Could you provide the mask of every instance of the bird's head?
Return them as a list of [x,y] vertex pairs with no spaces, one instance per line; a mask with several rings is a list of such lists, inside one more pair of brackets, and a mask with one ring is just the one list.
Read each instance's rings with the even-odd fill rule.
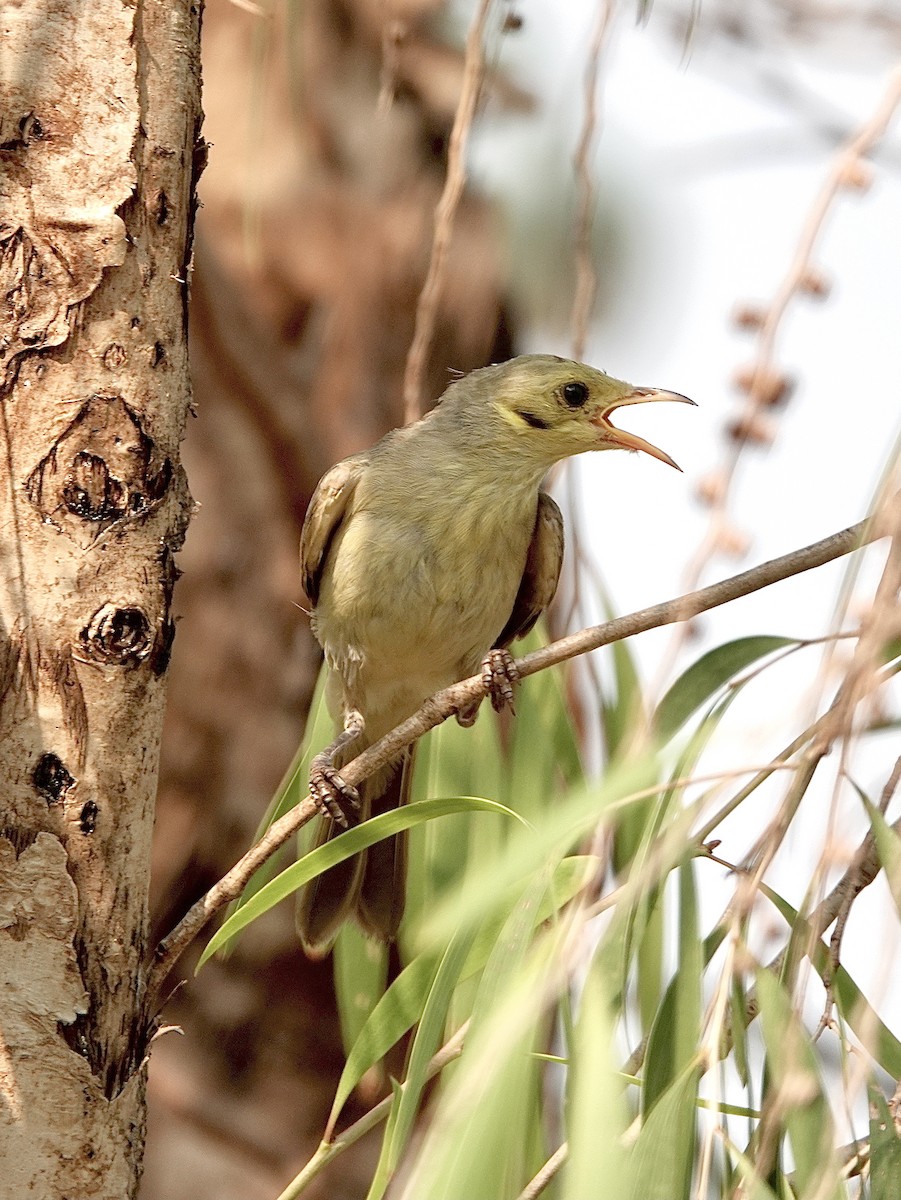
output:
[[524,355],[467,377],[484,376],[484,397],[525,454],[546,460],[547,464],[587,451],[619,448],[642,451],[680,470],[670,456],[640,436],[613,426],[610,418],[616,410],[625,406],[664,400],[695,403],[681,394],[654,388],[633,386],[584,364],[548,355]]

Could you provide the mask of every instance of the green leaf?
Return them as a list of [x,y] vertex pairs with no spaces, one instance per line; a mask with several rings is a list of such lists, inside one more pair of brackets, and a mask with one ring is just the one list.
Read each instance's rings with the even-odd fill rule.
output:
[[[503,782],[505,789],[498,796],[532,822],[538,817],[564,783],[573,784],[583,780],[576,737],[562,690],[558,670],[549,670],[530,676],[523,680],[517,691],[515,720],[511,723],[511,740]],[[535,647],[541,644],[541,640],[534,638]]]
[[[638,998],[643,1030],[650,1031],[660,1000],[662,965],[662,934],[663,914],[658,887],[650,887],[638,899],[625,941],[626,955],[630,955],[633,940],[638,938]],[[661,831],[681,810],[681,788],[671,786],[649,801],[643,810],[637,806],[619,825],[616,832],[617,849],[623,848],[625,830],[631,825],[633,839],[637,832],[637,818],[642,817],[641,840],[633,855],[633,872],[644,868],[658,843]],[[740,689],[736,688],[711,706],[681,751],[671,776],[673,781],[691,776],[703,752]],[[625,854],[623,849],[616,862]]]
[[380,840],[426,821],[460,812],[488,812],[520,819],[517,814],[497,802],[478,797],[453,797],[415,802],[372,818],[318,847],[287,868],[233,914],[211,938],[198,963],[198,969],[222,946],[254,920],[328,868],[351,857]]
[[334,978],[343,1045],[346,1055],[354,1045],[379,1000],[385,992],[388,964],[388,947],[362,933],[353,923],[347,922],[340,931],[333,952]]
[[901,1177],[901,1139],[885,1098],[879,1089],[871,1086],[868,1090],[870,1113],[870,1183],[869,1200],[897,1200],[899,1184]]
[[292,762],[279,785],[256,834],[255,841],[265,833],[272,823],[302,800],[306,794],[309,765],[314,755],[331,741],[334,731],[334,722],[328,711],[325,696],[328,668],[323,664],[318,677],[311,701],[303,738]]
[[[845,1194],[839,1182],[840,1171],[833,1152],[833,1122],[819,1074],[817,1057],[811,1040],[781,983],[771,971],[760,967],[755,976],[772,1093],[764,1098],[764,1113],[769,1103],[775,1103],[781,1126],[787,1130],[795,1163],[794,1180],[796,1193],[803,1196],[820,1195],[838,1200]],[[827,1186],[831,1179],[835,1186]]]
[[[314,754],[329,742],[333,726],[325,701],[325,686],[328,672],[324,664],[319,673],[311,702],[303,738],[271,800],[253,838],[254,845],[278,818],[298,804],[306,794],[309,765]],[[279,850],[257,870],[248,882],[240,897],[227,907],[225,915],[226,920],[264,886],[279,870],[289,849],[288,844]]]
[[[629,754],[635,730],[644,727],[644,696],[636,660],[629,640],[623,639],[611,644],[598,653],[598,659],[602,664],[597,676],[592,675],[592,679],[609,676],[608,664],[612,664],[613,685],[611,697],[599,682],[595,690],[600,711],[604,758],[608,763]],[[596,576],[595,589],[605,620],[611,620],[617,615],[616,606],[603,580]]]
[[682,674],[669,689],[659,704],[655,714],[654,726],[663,742],[670,740],[706,701],[729,682],[736,674],[767,655],[790,646],[800,645],[797,639],[775,636],[760,635],[738,639],[717,647],[706,653]]
[[657,1102],[688,1064],[695,1060],[700,1032],[701,1008],[701,985],[704,967],[702,945],[698,935],[697,899],[694,876],[694,864],[690,861],[679,868],[679,936],[678,967],[664,998],[650,1034],[646,1057],[642,1104],[645,1114],[650,1113]]
[[402,1090],[397,1080],[391,1079],[392,1101],[382,1142],[379,1159],[365,1200],[374,1200],[378,1197],[382,1196],[390,1180],[390,1171],[388,1163],[391,1144],[402,1094]]
[[[884,1070],[894,1079],[901,1079],[901,1043],[886,1025],[869,1003],[864,994],[843,966],[839,966],[833,977],[833,985],[836,1001],[845,1019],[866,1046],[868,1051]],[[812,945],[810,956],[816,970],[822,975],[831,966],[829,948],[820,940],[813,940],[811,927],[786,900],[766,884],[760,884],[760,890],[778,910],[790,927],[803,934],[805,947]]]
[[[601,715],[607,761],[627,752],[636,728],[643,724],[644,699],[638,670],[630,645],[624,640],[613,643],[609,648],[614,667],[615,699],[611,702],[601,698]],[[607,615],[610,619],[615,615],[609,605],[605,605]]]
[[[637,955],[637,998],[642,1031],[650,1032],[660,1005],[661,992],[663,987],[664,916],[660,887],[649,888],[646,900],[642,898],[636,908],[636,914],[642,926]],[[626,944],[626,953],[629,953],[630,936]]]
[[730,1155],[734,1159],[737,1172],[741,1179],[744,1190],[740,1193],[730,1191],[729,1196],[740,1194],[744,1200],[781,1200],[767,1183],[760,1178],[751,1159],[730,1141],[726,1140],[726,1145]]
[[733,1061],[741,1084],[747,1091],[750,1083],[747,1031],[748,1026],[747,1013],[747,1003],[739,978],[734,974],[730,986],[730,1002],[729,1006],[731,1035],[732,1039]]
[[685,1200],[690,1191],[695,1152],[698,1088],[701,1076],[700,1064],[695,1060],[684,1067],[659,1098],[643,1123],[641,1131],[630,1156],[632,1173],[627,1200]]
[[[498,942],[498,954],[492,957],[481,979],[484,984],[461,1058],[442,1087],[422,1143],[399,1195],[404,1200],[461,1200],[462,1196],[485,1200],[508,1200],[519,1193],[546,1156],[538,1122],[542,1065],[532,1055],[547,1036],[547,989],[551,968],[562,949],[562,939],[557,928],[543,929],[536,939],[529,932],[534,910],[534,892],[527,890],[522,908],[511,915]],[[517,966],[520,947],[527,951]]]
[[[386,1186],[394,1174],[411,1134],[427,1079],[429,1063],[440,1043],[451,999],[470,949],[473,936],[472,932],[464,932],[453,939],[442,957],[427,994],[423,1011],[410,1053],[404,1087],[399,1099],[386,1160]],[[380,1200],[383,1193],[370,1191],[370,1200]]]
[[572,1069],[567,1074],[567,1128],[569,1152],[563,1175],[561,1200],[581,1200],[599,1194],[598,1181],[603,1180],[603,1194],[612,1197],[625,1196],[628,1189],[628,1158],[621,1142],[629,1121],[623,1093],[623,1083],[613,1060],[612,1050],[615,1045],[615,1017],[605,977],[595,960],[579,999],[579,1010],[572,1050]]
[[438,958],[432,954],[423,954],[411,962],[392,983],[378,1001],[349,1053],[340,1079],[327,1124],[325,1139],[330,1139],[337,1119],[345,1103],[362,1078],[415,1023],[422,1013],[438,966]]
[[866,806],[879,856],[897,913],[901,917],[901,837],[886,821],[882,813],[863,793],[859,792]]

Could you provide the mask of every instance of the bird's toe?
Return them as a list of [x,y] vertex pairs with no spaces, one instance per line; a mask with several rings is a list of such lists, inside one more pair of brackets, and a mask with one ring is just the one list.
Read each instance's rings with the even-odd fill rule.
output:
[[347,783],[335,769],[327,764],[314,764],[311,770],[309,784],[311,797],[323,813],[328,816],[343,828],[348,828],[358,823],[360,807],[360,797],[356,789]]
[[481,674],[483,685],[495,711],[499,712],[507,706],[515,715],[513,685],[519,681],[519,673],[512,656],[508,650],[495,648],[486,655],[483,661]]

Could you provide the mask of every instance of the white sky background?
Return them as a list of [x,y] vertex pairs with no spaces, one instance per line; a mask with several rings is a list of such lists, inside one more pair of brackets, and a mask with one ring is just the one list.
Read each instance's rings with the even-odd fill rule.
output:
[[[667,25],[666,13],[688,15],[689,5],[657,4],[645,29],[622,12],[602,69],[596,161],[600,258],[614,276],[601,293],[585,359],[617,376],[690,394],[701,407],[657,406],[619,413],[618,421],[667,449],[685,469],[682,476],[643,456],[614,453],[585,456],[574,466],[582,527],[620,613],[679,594],[684,568],[707,530],[708,514],[694,497],[697,482],[724,459],[723,426],[741,407],[731,377],[754,356],[753,338],[729,323],[736,304],[770,300],[790,265],[804,221],[826,177],[839,145],[821,127],[854,132],[876,111],[901,50],[885,36],[856,41],[836,25],[817,47],[804,37],[791,43],[763,30],[764,47],[756,54],[711,38],[704,18],[726,6],[707,3],[688,56]],[[777,415],[777,438],[771,450],[746,450],[730,500],[735,524],[751,541],[744,560],[713,559],[704,584],[816,540],[862,518],[901,425],[901,119],[875,154],[872,188],[841,193],[830,211],[814,260],[833,287],[827,300],[796,299],[781,328],[777,361],[799,383],[788,407]],[[478,185],[502,199],[508,216],[511,275],[529,350],[569,353],[571,288],[560,267],[572,250],[572,211],[560,199],[572,190],[572,153],[581,128],[585,62],[596,5],[589,1],[520,0],[523,30],[502,40],[499,64],[537,99],[536,113],[486,116],[474,131],[470,163]],[[811,636],[827,632],[847,559],[706,615],[680,666],[730,638],[759,633]],[[820,654],[812,648],[752,686],[733,708],[725,736],[707,766],[764,762],[799,731]],[[876,884],[855,904],[842,959],[896,1033],[901,1034],[899,939],[888,896]],[[792,830],[769,878],[792,902],[800,903],[822,843],[834,772],[828,762],[805,804],[808,820]],[[901,748],[901,736],[894,732],[873,737],[855,758],[855,778],[876,799]],[[723,856],[738,860],[784,788],[783,781],[728,827]],[[632,640],[646,679],[652,680],[672,634],[659,630]],[[713,916],[731,889],[714,866],[698,872]],[[845,789],[840,828],[850,850],[866,824]],[[800,105],[783,102],[761,83],[764,72],[791,83]],[[874,556],[867,578],[876,579],[882,560]]]

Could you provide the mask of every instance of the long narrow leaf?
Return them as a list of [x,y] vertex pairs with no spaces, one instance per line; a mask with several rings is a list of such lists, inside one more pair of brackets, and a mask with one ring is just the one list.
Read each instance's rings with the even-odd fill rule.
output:
[[603,1181],[604,1195],[623,1198],[629,1190],[629,1160],[621,1142],[628,1123],[628,1113],[623,1094],[623,1083],[613,1060],[614,1032],[614,1012],[605,977],[595,962],[581,994],[572,1050],[572,1069],[568,1074],[567,1124],[569,1151],[563,1177],[561,1200],[581,1200],[599,1194],[598,1181]]
[[649,1113],[672,1083],[695,1058],[700,1032],[701,1006],[701,984],[704,967],[701,942],[698,933],[697,898],[694,879],[693,863],[689,861],[679,869],[679,943],[678,966],[652,1029],[647,1050],[642,1104],[644,1113]]
[[897,1200],[901,1178],[901,1138],[886,1100],[879,1088],[871,1087],[868,1090],[870,1113],[870,1185],[869,1200]]
[[[429,1062],[439,1045],[451,999],[470,949],[473,933],[467,930],[452,940],[441,960],[428,993],[408,1062],[404,1088],[398,1103],[386,1159],[386,1185],[394,1174],[411,1134],[427,1078]],[[371,1191],[369,1200],[381,1200],[384,1191]]]
[[[839,966],[833,977],[833,985],[837,1002],[845,1019],[866,1044],[869,1052],[884,1070],[893,1078],[901,1079],[901,1042],[883,1022],[854,980],[843,966]],[[828,947],[820,940],[813,940],[810,926],[786,900],[766,884],[760,884],[760,890],[774,905],[791,927],[799,926],[804,935],[804,943],[807,947],[813,942],[810,954],[815,969],[822,974],[828,969],[832,970]]]
[[735,675],[763,657],[780,649],[799,644],[797,640],[779,636],[757,635],[728,642],[707,652],[682,674],[669,689],[658,705],[655,715],[655,726],[662,741],[667,741],[718,691]]
[[351,857],[380,840],[426,821],[459,812],[488,812],[519,819],[515,813],[494,801],[478,797],[453,797],[415,802],[372,818],[317,848],[287,868],[233,914],[212,937],[198,963],[198,969],[219,949],[242,929],[282,900],[330,867]]
[[686,1066],[659,1098],[644,1123],[630,1157],[632,1175],[626,1200],[679,1200],[688,1196],[691,1185],[694,1156],[698,1090],[701,1074],[700,1065],[694,1060]]
[[780,981],[768,969],[759,969],[756,976],[768,1070],[771,1079],[779,1124],[787,1130],[795,1163],[794,1179],[797,1194],[804,1196],[821,1196],[839,1200],[845,1193],[838,1182],[839,1168],[834,1156],[833,1124],[829,1107],[825,1097],[812,1042]]
[[347,922],[339,933],[333,952],[335,989],[341,1027],[342,1043],[347,1054],[353,1046],[385,990],[388,965],[388,947],[382,943],[366,936],[353,924]]

